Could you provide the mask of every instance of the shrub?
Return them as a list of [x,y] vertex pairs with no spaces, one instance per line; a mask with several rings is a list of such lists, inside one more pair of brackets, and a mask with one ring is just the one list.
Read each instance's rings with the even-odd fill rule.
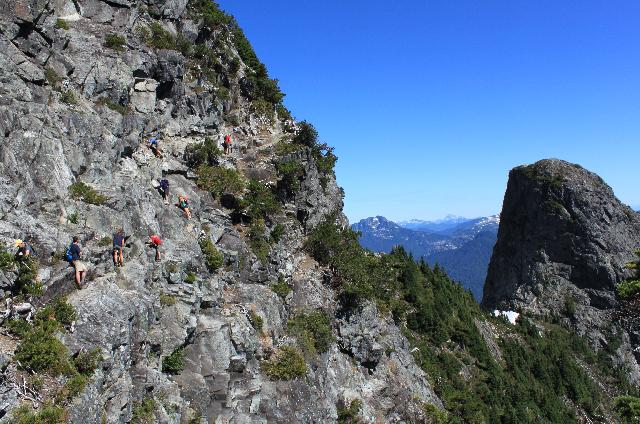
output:
[[4,271],[12,270],[13,269],[15,265],[14,256],[9,252],[4,250],[0,252],[0,269]]
[[636,296],[640,293],[640,280],[628,280],[619,284],[617,291],[620,298],[625,299],[629,299]]
[[252,221],[249,231],[249,243],[253,252],[256,256],[262,263],[266,263],[270,252],[271,248],[265,237],[265,223],[263,219],[257,219]]
[[273,228],[270,233],[270,238],[273,243],[277,243],[281,240],[283,236],[285,231],[285,227],[281,224],[276,224]]
[[331,318],[324,312],[319,311],[306,314],[299,314],[288,322],[288,328],[291,333],[295,335],[302,350],[308,356],[314,356],[318,353],[326,352],[329,348],[333,340],[331,325]]
[[248,190],[243,199],[243,204],[249,216],[253,219],[267,218],[271,215],[280,211],[281,207],[270,188],[264,184],[254,179],[250,179],[248,186]]
[[290,160],[286,161],[280,161],[275,163],[275,167],[280,179],[278,182],[278,188],[285,191],[287,195],[291,195],[300,189],[300,182],[305,174],[304,166],[299,162],[295,160]]
[[13,424],[63,424],[67,422],[67,411],[63,408],[46,402],[39,411],[34,411],[29,404],[24,403],[19,407],[12,411],[13,418],[10,422]]
[[95,348],[88,351],[83,351],[79,352],[75,358],[73,358],[73,364],[76,370],[81,374],[85,376],[91,376],[98,367],[99,364],[102,360],[102,356],[101,352],[99,348]]
[[112,237],[108,236],[103,236],[98,242],[98,246],[101,247],[108,247],[112,245]]
[[177,50],[176,38],[172,35],[169,31],[165,30],[159,22],[153,22],[149,27],[148,35],[145,40],[148,46],[161,49]]
[[216,248],[212,241],[208,238],[201,238],[199,242],[200,247],[202,252],[204,256],[205,264],[207,268],[210,272],[216,272],[224,263],[224,257],[220,251]]
[[274,114],[275,112],[273,104],[261,98],[251,101],[251,110],[258,115],[266,117],[270,120],[274,120]]
[[271,359],[262,363],[262,368],[265,373],[273,379],[278,380],[292,380],[304,376],[308,370],[303,356],[294,346],[282,346],[274,355]]
[[185,159],[189,167],[195,169],[202,165],[206,165],[213,166],[218,165],[220,156],[222,155],[222,152],[215,141],[207,136],[202,144],[190,144],[185,150]]
[[178,374],[183,370],[185,366],[184,351],[184,347],[178,347],[168,356],[163,359],[162,364],[162,371],[169,374]]
[[313,148],[318,145],[318,132],[312,124],[306,121],[303,121],[298,124],[298,131],[293,139],[293,143]]
[[56,299],[53,303],[46,306],[36,314],[36,322],[44,322],[54,320],[63,327],[66,328],[70,327],[77,317],[75,310],[72,305],[68,304],[65,299],[65,298],[61,297]]
[[163,293],[161,293],[159,297],[160,303],[163,306],[171,306],[176,304],[176,298],[173,296]]
[[116,34],[107,34],[105,37],[105,44],[104,42],[105,47],[107,47],[117,51],[121,51],[124,50],[124,47],[126,43],[126,39],[123,37]]
[[250,312],[249,310],[249,319],[252,326],[257,332],[261,333],[263,328],[263,318],[260,316],[255,312],[251,310]]
[[51,87],[55,88],[59,85],[58,84],[64,79],[58,75],[55,70],[50,67],[46,67],[45,70],[44,75],[45,73],[45,78]]
[[284,299],[292,290],[292,289],[286,282],[283,276],[281,274],[278,278],[278,279],[277,283],[271,285],[271,290],[279,296]]
[[97,102],[98,105],[105,106],[110,109],[119,113],[122,115],[127,115],[130,111],[129,107],[113,101],[107,97],[101,97]]
[[88,378],[82,374],[76,374],[69,378],[62,389],[56,397],[62,400],[71,400],[82,392],[85,388],[88,382]]
[[275,154],[280,157],[289,155],[300,151],[304,149],[304,146],[289,141],[285,138],[282,138],[275,146]]
[[189,284],[193,284],[197,281],[197,277],[195,273],[191,272],[188,272],[184,280],[185,282]]
[[27,320],[21,319],[12,319],[5,323],[9,332],[14,335],[20,338],[24,337],[28,333],[31,328],[31,324],[26,321]]
[[14,294],[23,295],[38,296],[42,295],[42,285],[37,281],[39,266],[38,262],[34,257],[30,257],[26,260],[16,262],[17,268],[17,278],[14,284],[12,291]]
[[350,402],[348,407],[346,406],[342,406],[337,408],[338,418],[337,423],[342,424],[357,424],[360,422],[358,416],[362,406],[362,401],[358,399],[355,399]]
[[132,411],[132,415],[131,419],[130,424],[154,424],[155,420],[154,416],[155,402],[152,398],[147,398],[139,403],[135,403]]
[[94,189],[90,186],[82,182],[74,182],[69,188],[70,195],[74,198],[82,201],[86,203],[97,205],[101,205],[105,203],[109,198],[100,194]]
[[78,211],[74,211],[73,213],[69,214],[67,218],[68,222],[75,225],[76,223],[77,225],[80,219],[80,215]]
[[15,351],[15,359],[20,362],[22,367],[37,372],[46,372],[54,376],[62,374],[70,374],[72,370],[68,357],[68,353],[67,349],[54,335],[57,328],[55,321],[48,321],[33,327],[27,332]]
[[205,25],[211,29],[214,29],[220,26],[232,24],[233,18],[220,9],[216,2],[208,0],[193,0],[189,2],[189,6],[193,14],[197,17],[203,19]]
[[67,90],[63,92],[62,92],[60,97],[61,101],[69,105],[76,105],[78,102],[76,98],[75,93],[71,90]]
[[70,28],[68,22],[65,20],[61,19],[57,19],[55,24],[55,28],[58,29],[68,30]]
[[235,170],[205,165],[202,165],[197,168],[197,184],[200,189],[208,191],[218,197],[225,193],[234,194],[239,194],[244,190],[245,184],[242,174]]
[[631,396],[622,396],[614,399],[614,410],[619,416],[623,424],[636,424],[640,422],[640,398],[635,397]]

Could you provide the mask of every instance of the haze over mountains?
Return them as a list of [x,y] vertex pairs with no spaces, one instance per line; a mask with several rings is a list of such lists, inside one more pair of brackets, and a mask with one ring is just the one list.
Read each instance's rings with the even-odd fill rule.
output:
[[376,252],[388,252],[395,246],[401,245],[416,258],[423,258],[431,265],[438,263],[456,280],[472,291],[476,299],[481,299],[484,282],[493,247],[495,243],[499,224],[499,215],[471,219],[450,215],[440,220],[430,221],[416,219],[395,223],[381,216],[366,218],[352,225],[353,230],[361,232],[360,243],[366,248]]

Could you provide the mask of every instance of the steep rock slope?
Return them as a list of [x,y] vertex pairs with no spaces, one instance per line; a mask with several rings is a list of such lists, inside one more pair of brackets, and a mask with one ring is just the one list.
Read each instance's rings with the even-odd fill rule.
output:
[[[8,245],[16,238],[28,238],[37,251],[43,295],[24,298],[38,306],[64,295],[77,312],[74,326],[58,334],[72,356],[98,348],[102,361],[84,389],[63,404],[70,423],[126,423],[147,413],[157,422],[177,423],[199,418],[204,422],[329,422],[337,420],[338,407],[361,401],[360,416],[368,422],[409,422],[423,419],[423,403],[441,406],[423,372],[415,363],[406,340],[390,318],[381,316],[373,305],[347,317],[337,317],[334,291],[324,283],[328,272],[301,250],[305,234],[330,214],[346,226],[342,211],[342,194],[328,165],[332,155],[314,143],[293,143],[295,126],[279,103],[282,96],[233,20],[205,1],[11,0],[0,5],[0,198],[0,239]],[[285,347],[300,343],[288,324],[292,318],[317,312],[329,318],[332,337],[326,351],[307,355],[305,377],[286,382],[266,375],[264,364],[286,355]],[[11,358],[17,341],[4,330],[1,336],[3,385],[0,395],[0,418],[6,421],[21,403],[34,395],[20,384],[25,374]],[[72,270],[60,258],[74,233],[80,236],[89,272],[87,288],[75,290]],[[198,169],[189,161],[189,147],[210,148],[226,134],[233,134],[233,154],[217,158],[200,153]],[[110,234],[121,226],[129,236],[125,268],[114,269],[110,262]],[[0,279],[5,296],[10,296],[18,276],[15,268],[5,266]],[[145,243],[150,233],[161,234],[163,260],[158,263]],[[161,177],[170,180],[171,204],[165,206],[154,185]],[[150,134],[160,134],[163,157],[159,159],[143,144]],[[174,204],[177,194],[188,195],[193,216],[189,221]],[[168,357],[184,359],[177,372],[163,372]],[[246,182],[241,188],[229,189],[237,175]],[[214,266],[216,250],[224,255],[222,266]],[[46,379],[44,388],[60,386],[59,380]],[[84,192],[72,198],[69,187],[81,188]],[[278,162],[295,166],[276,171]],[[205,177],[211,169],[218,170],[209,181]],[[279,194],[274,207],[269,193]]]
[[616,297],[616,286],[631,275],[626,265],[634,259],[634,252],[640,245],[640,220],[637,214],[617,199],[611,189],[601,178],[577,165],[558,160],[543,160],[532,165],[519,167],[511,170],[504,201],[498,238],[489,267],[482,303],[485,308],[527,311],[540,316],[559,315],[580,334],[585,335],[594,347],[601,348],[613,343],[612,338],[618,339],[622,346],[614,353],[629,367],[634,381],[640,381],[640,371],[636,349],[640,342],[637,331],[629,333],[618,327],[617,318],[619,302]]

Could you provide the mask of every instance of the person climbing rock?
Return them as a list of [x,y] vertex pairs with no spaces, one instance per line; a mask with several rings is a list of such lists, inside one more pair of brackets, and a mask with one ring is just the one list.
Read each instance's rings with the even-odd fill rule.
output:
[[160,181],[159,188],[160,192],[163,198],[164,203],[168,205],[169,199],[169,182],[167,179],[163,179]]
[[191,218],[191,213],[190,213],[188,197],[186,196],[179,196],[178,199],[178,205],[183,211],[188,220],[189,219]]
[[72,243],[69,249],[71,256],[71,263],[74,267],[75,271],[75,281],[78,288],[82,288],[82,285],[86,276],[87,268],[86,264],[80,260],[82,256],[81,249],[79,243],[79,236],[73,236]]
[[114,267],[120,266],[120,267],[124,266],[123,251],[124,245],[125,243],[124,230],[120,229],[113,234],[113,252],[112,250],[113,258],[113,263]]
[[159,141],[157,137],[153,136],[148,142],[148,145],[156,157],[162,157],[162,155],[161,151],[159,147]]
[[154,234],[150,236],[149,247],[154,248],[155,250],[155,261],[159,262],[161,259],[159,248],[159,246],[163,243],[161,239],[158,235]]
[[230,153],[231,151],[231,137],[228,133],[224,138],[223,146],[225,155]]
[[18,261],[27,261],[32,253],[32,248],[27,242],[20,239],[16,239],[14,243],[15,247],[18,249],[15,255],[15,259]]

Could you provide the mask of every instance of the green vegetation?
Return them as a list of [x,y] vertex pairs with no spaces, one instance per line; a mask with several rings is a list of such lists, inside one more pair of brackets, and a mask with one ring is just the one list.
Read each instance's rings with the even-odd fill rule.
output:
[[265,219],[281,210],[281,206],[272,191],[270,187],[254,179],[251,179],[248,184],[247,191],[243,198],[242,205],[251,219]]
[[267,263],[271,247],[265,235],[266,229],[264,219],[260,218],[252,221],[249,230],[249,243],[253,252],[256,256],[263,264]]
[[98,367],[99,363],[103,360],[101,352],[99,348],[95,348],[88,351],[80,351],[77,355],[73,360],[73,364],[77,372],[85,376],[91,376]]
[[169,355],[163,359],[162,364],[162,371],[169,374],[178,374],[183,370],[185,366],[185,362],[184,357],[185,355],[183,347],[178,347]]
[[161,49],[177,50],[176,42],[175,38],[169,31],[165,30],[159,22],[152,22],[146,35],[145,40],[148,46]]
[[123,37],[116,34],[106,34],[105,39],[104,46],[112,49],[118,51],[123,51],[126,44],[126,39]]
[[614,399],[614,409],[619,416],[623,424],[636,424],[640,423],[640,398],[631,396],[624,396]]
[[235,195],[240,193],[244,190],[245,182],[242,174],[236,170],[206,165],[202,165],[197,168],[197,184],[200,189],[208,191],[218,197],[225,193],[233,194]]
[[39,411],[34,411],[30,404],[25,403],[12,412],[13,416],[10,424],[63,424],[67,422],[67,413],[64,408],[48,403],[44,404]]
[[256,312],[252,310],[250,311],[249,312],[249,319],[252,326],[258,333],[261,333],[263,328],[263,318],[256,313]]
[[69,89],[61,93],[61,98],[60,96],[61,101],[69,105],[75,105],[79,102],[78,101],[73,91]]
[[288,196],[290,196],[299,190],[301,181],[305,174],[304,166],[298,161],[294,160],[289,160],[285,161],[279,161],[274,164],[280,178],[278,182],[278,189],[283,191]]
[[635,262],[627,263],[627,267],[636,271],[634,278],[625,281],[619,284],[618,289],[617,287],[618,296],[623,299],[629,299],[637,297],[640,292],[640,250],[638,250],[635,252],[639,259]]
[[173,296],[165,293],[161,293],[159,296],[160,304],[163,306],[172,306],[176,304],[176,298]]
[[564,177],[557,175],[549,175],[541,171],[539,167],[535,165],[531,165],[523,168],[522,169],[523,174],[528,178],[548,187],[555,190],[560,189],[565,180]]
[[186,283],[190,284],[194,284],[197,280],[197,276],[196,274],[192,272],[188,272],[184,280]]
[[58,87],[58,84],[64,79],[58,75],[55,70],[50,67],[46,67],[44,72],[45,76],[45,78],[50,86],[54,88],[54,89]]
[[288,294],[292,291],[292,289],[286,282],[284,276],[280,275],[279,275],[277,283],[271,285],[271,290],[283,299],[285,299]]
[[130,424],[154,424],[155,422],[154,412],[155,408],[155,401],[151,398],[145,398],[142,402],[134,404]]
[[68,222],[75,225],[76,223],[77,225],[80,219],[80,215],[78,211],[74,211],[73,213],[69,214],[67,218]]
[[89,381],[88,377],[82,374],[75,374],[67,380],[63,387],[56,395],[58,403],[71,400],[75,397],[79,395],[85,388]]
[[220,9],[218,3],[208,0],[191,0],[189,3],[190,10],[195,17],[203,19],[205,25],[210,29],[215,29],[221,26],[229,25],[233,22],[233,18]]
[[304,313],[296,316],[288,322],[288,329],[296,338],[301,349],[307,358],[311,358],[328,350],[333,340],[331,325],[331,318],[325,312],[319,311],[306,314]]
[[207,136],[202,144],[190,144],[185,150],[185,159],[189,167],[193,169],[196,169],[202,165],[215,166],[219,164],[219,158],[222,154],[222,152],[215,141]]
[[129,107],[113,101],[107,97],[102,97],[96,102],[99,106],[100,105],[104,106],[112,110],[117,112],[122,115],[127,115],[130,111]]
[[8,251],[8,258],[6,255],[2,260],[4,266],[7,266],[7,270],[17,270],[17,277],[11,290],[14,295],[21,296],[40,296],[42,293],[42,286],[38,279],[39,262],[33,256],[16,262]]
[[362,407],[362,401],[358,399],[354,399],[346,406],[339,406],[337,409],[338,417],[337,424],[357,424],[361,422],[358,418],[359,413]]
[[292,346],[281,346],[278,350],[270,359],[262,363],[262,368],[265,373],[273,379],[278,380],[292,380],[304,376],[308,370],[303,356],[298,349]]
[[70,28],[68,22],[65,20],[61,19],[57,19],[55,24],[55,28],[58,29],[67,30]]
[[69,190],[71,197],[82,201],[86,203],[97,205],[101,205],[105,203],[109,198],[100,194],[91,187],[83,182],[79,181],[74,183],[69,186]]
[[217,271],[224,263],[224,257],[221,252],[217,249],[212,241],[208,238],[201,238],[199,242],[200,247],[202,252],[204,256],[205,264],[208,270],[213,273]]
[[284,226],[281,224],[276,224],[272,229],[270,233],[270,238],[272,243],[277,243],[280,241],[284,234],[285,230]]
[[108,236],[102,236],[98,242],[98,246],[101,247],[108,247],[112,245],[112,237]]

